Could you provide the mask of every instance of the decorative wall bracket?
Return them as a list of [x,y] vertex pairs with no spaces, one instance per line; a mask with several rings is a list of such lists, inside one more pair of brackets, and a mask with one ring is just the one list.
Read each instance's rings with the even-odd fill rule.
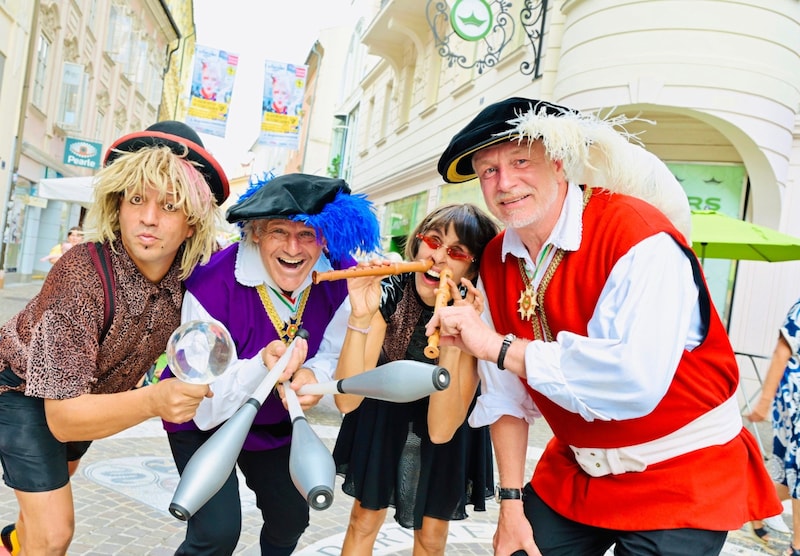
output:
[[[426,10],[427,21],[435,40],[435,44],[439,55],[446,59],[450,68],[455,64],[464,69],[476,68],[481,75],[484,69],[494,67],[500,62],[502,53],[512,40],[516,27],[516,23],[510,11],[513,3],[507,0],[456,0],[450,8],[444,0],[428,0]],[[533,55],[532,60],[526,60],[521,63],[520,70],[524,75],[532,75],[532,80],[541,77],[540,67],[547,0],[523,0],[523,6],[520,12],[519,21],[527,36]],[[462,40],[476,42],[483,54],[470,62],[467,56],[454,51],[453,44]],[[475,28],[486,24],[486,29],[480,32],[475,32],[473,38],[467,38],[468,33],[455,29],[460,23]]]
[[524,0],[524,5],[520,12],[520,21],[530,43],[533,56],[533,61],[523,61],[520,66],[520,71],[525,75],[532,75],[532,80],[541,77],[541,62],[542,48],[548,0],[538,0],[536,3],[531,0]]

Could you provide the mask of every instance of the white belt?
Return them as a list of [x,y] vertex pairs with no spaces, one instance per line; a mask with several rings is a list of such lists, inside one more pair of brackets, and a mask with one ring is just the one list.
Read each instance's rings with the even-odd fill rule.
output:
[[727,443],[739,434],[743,426],[736,398],[733,396],[720,405],[681,428],[663,437],[644,443],[626,447],[605,449],[570,446],[578,463],[585,472],[594,477],[644,471],[648,465],[654,464],[700,449],[715,445],[721,445]]

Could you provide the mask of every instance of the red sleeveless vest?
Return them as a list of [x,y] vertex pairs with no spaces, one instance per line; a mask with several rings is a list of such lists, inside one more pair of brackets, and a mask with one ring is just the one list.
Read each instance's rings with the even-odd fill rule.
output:
[[[705,340],[693,350],[684,352],[670,388],[655,409],[647,416],[619,421],[585,421],[580,415],[567,411],[524,384],[556,436],[549,444],[537,466],[531,483],[543,500],[560,514],[579,522],[611,529],[640,530],[688,527],[715,530],[732,530],[755,518],[778,514],[782,510],[754,439],[745,429],[729,443],[700,450],[649,466],[645,471],[593,478],[581,470],[568,446],[607,448],[629,446],[663,437],[704,414],[737,393],[738,368],[727,334],[712,304],[703,312],[708,326]],[[491,241],[484,252],[481,272],[496,330],[530,339],[544,337],[533,329],[549,330],[551,339],[564,330],[584,336],[603,287],[617,261],[641,241],[659,232],[667,232],[686,249],[686,241],[659,210],[638,199],[594,189],[583,214],[583,228],[580,250],[564,254],[543,294],[543,319],[538,312],[532,321],[523,321],[517,313],[519,293],[525,288],[516,258],[508,254],[505,263],[501,263],[502,234]],[[650,332],[669,339],[671,330],[655,330]],[[700,277],[699,289],[708,292],[704,278]]]

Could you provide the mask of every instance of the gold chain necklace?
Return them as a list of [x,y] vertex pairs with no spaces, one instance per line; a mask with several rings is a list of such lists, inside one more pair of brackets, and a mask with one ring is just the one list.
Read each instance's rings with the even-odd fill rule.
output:
[[536,297],[536,288],[532,285],[536,282],[535,278],[552,248],[554,244],[549,244],[545,246],[533,271],[533,274],[530,278],[522,258],[518,258],[518,262],[525,286],[518,301],[519,306],[518,311],[522,320],[531,320],[538,305]]
[[[520,296],[518,311],[522,319],[532,321],[534,339],[552,341],[552,336],[543,307],[545,292],[557,268],[563,259],[565,252],[561,248],[557,248],[555,253],[537,287],[533,287],[532,280],[528,275],[523,259],[518,258],[518,267],[525,287]],[[583,192],[582,207],[585,208],[591,196],[591,187],[586,186]],[[548,252],[546,247],[534,271],[534,279]],[[539,327],[533,321],[533,316],[537,316]],[[551,243],[548,247],[552,247]]]
[[294,317],[290,317],[288,321],[283,321],[274,306],[263,283],[256,287],[263,306],[281,340],[287,345],[294,338],[302,323],[302,318],[310,292],[310,287],[306,288],[301,295],[299,306]]
[[[526,291],[530,296],[529,300],[531,307],[529,311],[527,320],[531,320],[534,335],[534,339],[552,341],[552,337],[543,307],[545,292],[554,274],[556,269],[562,260],[565,253],[562,249],[558,248],[555,253],[544,274],[538,286],[533,288],[522,259],[518,259],[518,263],[519,269],[526,287],[520,299],[521,304]],[[520,312],[522,315],[522,307],[520,307]],[[536,315],[536,322],[533,322]]]

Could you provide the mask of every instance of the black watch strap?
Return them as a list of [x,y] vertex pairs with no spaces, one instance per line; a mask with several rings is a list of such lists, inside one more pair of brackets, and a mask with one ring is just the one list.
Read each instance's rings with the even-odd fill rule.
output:
[[505,488],[498,486],[496,487],[495,496],[496,500],[498,503],[504,500],[520,500],[522,497],[522,493],[521,489],[517,488]]
[[504,360],[508,350],[511,344],[517,337],[513,334],[510,333],[504,336],[502,345],[498,356],[497,363],[497,367],[501,370],[505,370],[504,364]]

